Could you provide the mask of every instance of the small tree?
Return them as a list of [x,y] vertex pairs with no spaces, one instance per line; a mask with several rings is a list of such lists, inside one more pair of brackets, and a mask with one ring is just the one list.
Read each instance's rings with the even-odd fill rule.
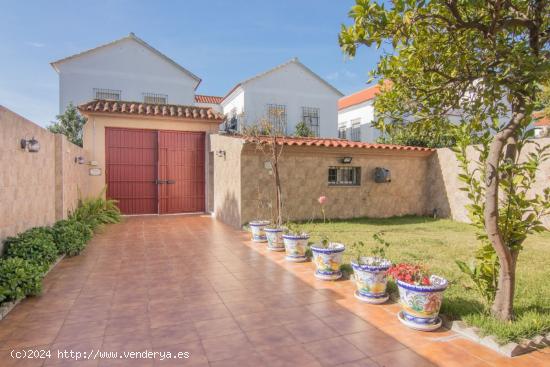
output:
[[304,121],[300,122],[296,125],[296,129],[294,135],[294,136],[299,137],[310,137],[314,136],[314,132],[311,129]]
[[279,170],[280,168],[280,158],[282,154],[284,141],[285,137],[268,121],[264,119],[256,125],[249,126],[243,129],[243,137],[256,145],[256,149],[262,153],[268,160],[270,164],[273,178],[273,187],[275,192],[274,223],[279,229],[283,223],[282,214],[283,210],[282,189]]
[[[546,0],[489,0],[469,1],[447,0],[395,0],[389,7],[374,0],[356,0],[356,4],[349,13],[354,22],[350,27],[343,26],[339,37],[340,45],[346,54],[354,56],[359,45],[391,46],[393,51],[382,56],[374,75],[393,81],[391,88],[387,88],[376,98],[375,107],[380,117],[378,123],[382,129],[385,120],[398,121],[412,121],[421,128],[432,127],[449,120],[449,114],[458,111],[465,132],[482,136],[486,138],[479,160],[483,166],[482,191],[467,188],[469,195],[481,195],[479,199],[478,220],[498,258],[498,279],[491,311],[499,320],[510,320],[513,316],[516,261],[527,233],[540,229],[535,213],[544,201],[545,197],[527,198],[519,186],[532,182],[532,166],[518,163],[518,148],[523,144],[522,131],[529,125],[536,100],[537,83],[550,79],[550,3]],[[514,226],[513,236],[507,236],[506,224]],[[508,203],[518,210],[510,216]],[[528,223],[519,226],[518,219]],[[548,201],[549,189],[544,192]]]
[[77,108],[71,103],[67,108],[64,113],[56,116],[58,121],[53,123],[49,127],[48,125],[48,130],[54,133],[59,133],[65,135],[70,142],[81,147],[83,146],[83,128],[87,120],[79,114]]

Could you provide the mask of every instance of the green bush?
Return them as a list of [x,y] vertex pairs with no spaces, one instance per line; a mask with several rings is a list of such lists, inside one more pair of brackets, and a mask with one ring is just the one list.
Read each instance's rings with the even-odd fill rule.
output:
[[28,230],[20,234],[16,237],[9,237],[5,242],[5,256],[8,258],[13,258],[17,257],[23,259],[28,260],[42,266],[47,267],[53,263],[58,257],[58,251],[54,241],[54,237],[51,228],[41,227],[37,227]]
[[56,246],[59,254],[63,254],[69,256],[69,257],[78,255],[86,246],[86,243],[91,239],[92,231],[89,226],[84,223],[74,220],[61,220],[54,225],[52,229]]
[[94,198],[80,199],[78,207],[72,214],[70,219],[72,219],[83,223],[89,226],[93,231],[102,224],[115,223],[120,222],[120,211],[116,204],[116,200],[107,200],[103,198],[104,190],[98,197]]
[[5,259],[0,259],[0,303],[8,301],[13,301],[24,297],[28,295],[35,295],[40,293],[42,289],[43,268],[40,266],[30,261],[19,258],[9,258]]

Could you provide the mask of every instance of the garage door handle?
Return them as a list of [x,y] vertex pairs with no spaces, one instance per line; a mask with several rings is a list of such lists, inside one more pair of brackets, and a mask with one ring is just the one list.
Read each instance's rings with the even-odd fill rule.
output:
[[164,183],[169,184],[174,184],[177,182],[174,180],[166,180],[166,182]]
[[159,184],[164,184],[168,183],[168,180],[158,180],[158,179],[154,181],[153,182],[158,185]]

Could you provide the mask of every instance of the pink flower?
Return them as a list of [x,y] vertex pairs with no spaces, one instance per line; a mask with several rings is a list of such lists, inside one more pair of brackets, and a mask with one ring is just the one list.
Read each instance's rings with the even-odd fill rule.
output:
[[326,202],[327,198],[326,196],[321,196],[318,198],[318,202],[322,205]]

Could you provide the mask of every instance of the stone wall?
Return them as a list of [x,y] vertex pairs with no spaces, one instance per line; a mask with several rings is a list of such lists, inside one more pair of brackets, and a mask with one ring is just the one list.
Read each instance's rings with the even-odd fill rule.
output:
[[[430,184],[428,187],[427,195],[429,198],[427,205],[438,210],[438,214],[442,217],[446,217],[463,222],[470,222],[466,208],[469,201],[465,192],[460,190],[463,184],[458,178],[460,171],[455,155],[450,149],[438,149],[436,153],[430,159]],[[542,164],[537,174],[537,181],[533,189],[533,193],[541,193],[544,188],[550,186],[550,160]],[[522,155],[525,155],[535,150],[535,145],[531,144],[524,148]],[[542,138],[535,141],[542,146],[550,144],[550,138]],[[471,159],[475,159],[478,155],[474,149],[469,149],[467,153]],[[550,217],[545,217],[542,222],[548,227],[550,227]]]
[[[74,156],[83,154],[82,149],[68,142],[64,136],[57,136],[19,115],[0,105],[0,175],[0,253],[2,249],[2,242],[7,236],[12,236],[29,228],[53,224],[57,220],[66,217],[68,211],[75,207],[77,200],[77,187],[81,187],[82,194],[87,196],[86,185],[86,169],[84,165],[79,165],[74,162]],[[40,150],[36,153],[31,153],[21,149],[20,140],[34,137],[40,143]]]
[[[430,152],[388,151],[371,149],[300,146],[284,146],[280,171],[284,203],[284,220],[306,220],[322,217],[317,199],[323,195],[329,199],[325,205],[327,218],[349,218],[365,216],[379,218],[412,214],[421,215],[429,214],[424,196],[428,173]],[[213,150],[220,149],[225,152],[225,157],[216,157],[214,161],[215,191],[215,216],[232,225],[239,226],[257,218],[271,218],[274,199],[273,177],[267,161],[267,157],[252,144],[243,144],[241,140],[232,137],[216,136],[213,139]],[[328,167],[333,166],[346,166],[339,161],[344,156],[352,157],[352,163],[348,166],[361,167],[361,186],[328,186]],[[376,167],[384,167],[391,171],[392,181],[388,183],[375,183],[373,175]]]

